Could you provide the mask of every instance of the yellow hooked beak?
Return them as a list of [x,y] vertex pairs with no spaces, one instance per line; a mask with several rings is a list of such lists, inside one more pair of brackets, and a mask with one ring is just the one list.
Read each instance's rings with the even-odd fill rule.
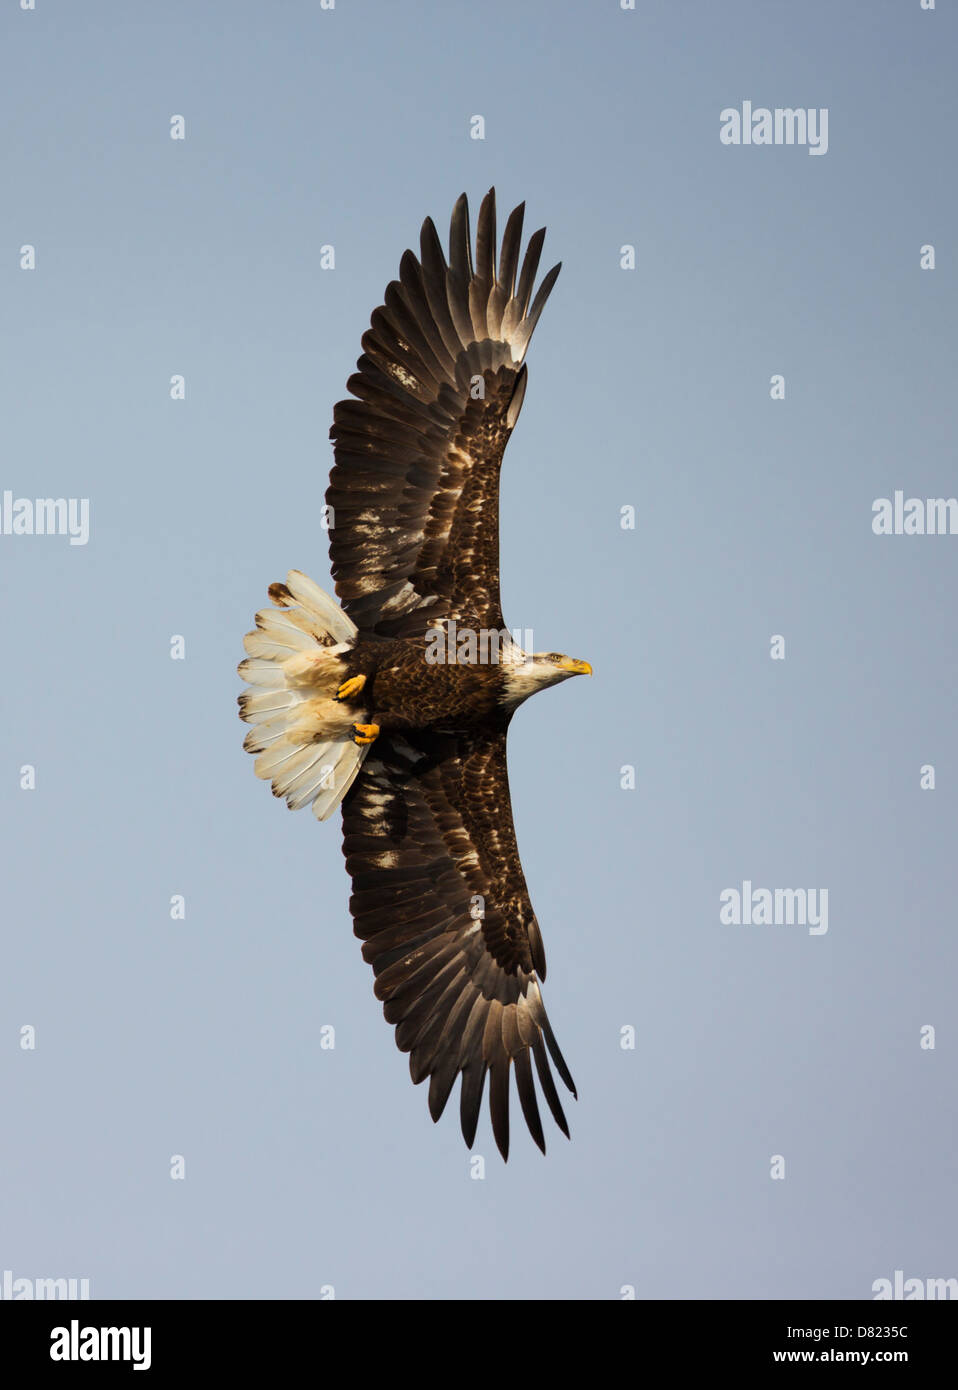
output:
[[571,674],[586,674],[590,676],[594,673],[590,664],[586,661],[566,657],[559,663],[560,669]]

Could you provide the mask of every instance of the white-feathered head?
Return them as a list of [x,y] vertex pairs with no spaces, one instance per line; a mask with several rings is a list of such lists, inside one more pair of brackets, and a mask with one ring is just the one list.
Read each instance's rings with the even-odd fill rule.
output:
[[503,664],[503,680],[507,703],[511,706],[517,705],[537,691],[565,680],[572,676],[583,674],[592,675],[592,666],[586,661],[572,658],[560,653],[521,653],[521,659],[513,660]]

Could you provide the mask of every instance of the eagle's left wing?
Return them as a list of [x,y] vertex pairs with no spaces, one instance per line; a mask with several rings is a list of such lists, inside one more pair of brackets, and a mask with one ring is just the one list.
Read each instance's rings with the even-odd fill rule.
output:
[[506,729],[466,735],[413,734],[380,738],[367,759],[363,773],[344,802],[344,852],[353,884],[351,903],[355,932],[376,975],[375,990],[401,1050],[410,1053],[411,1078],[417,1084],[429,1076],[429,1107],[434,1121],[441,1115],[457,1076],[461,1073],[461,1128],[468,1145],[473,1143],[487,1071],[490,1077],[490,1110],[495,1139],[504,1158],[509,1144],[509,1071],[513,1065],[521,1108],[536,1144],[546,1151],[531,1065],[534,1061],[541,1090],[559,1127],[569,1135],[547,1055],[574,1096],[576,1088],[549,1026],[538,986],[545,973],[544,951],[517,852],[506,768]]

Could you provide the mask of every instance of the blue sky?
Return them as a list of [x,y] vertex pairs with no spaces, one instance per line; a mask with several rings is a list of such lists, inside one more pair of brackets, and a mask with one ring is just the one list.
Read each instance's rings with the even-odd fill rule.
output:
[[[913,1],[703,4],[358,4],[38,3],[35,12],[4,6],[3,397],[6,436],[0,493],[90,498],[90,541],[0,534],[8,658],[0,797],[7,849],[0,1061],[6,1139],[0,1172],[0,1267],[26,1277],[89,1276],[95,1297],[307,1297],[612,1298],[866,1298],[882,1276],[956,1276],[954,1179],[954,608],[958,537],[873,535],[875,498],[955,496],[954,13]],[[254,779],[235,708],[242,637],[270,582],[296,566],[329,583],[320,512],[331,456],[326,434],[370,317],[427,212],[443,227],[461,190],[473,205],[495,183],[501,214],[525,198],[528,230],[548,225],[543,265],[564,264],[529,353],[529,389],[502,475],[502,579],[506,622],[592,662],[596,676],[536,697],[512,724],[510,774],[520,850],[550,959],[544,1001],[580,1092],[544,1160],[516,1123],[509,1165],[500,1164],[485,1114],[473,1150],[487,1161],[477,1182],[453,1110],[435,1127],[378,1006],[350,924],[338,825],[291,814]],[[721,144],[720,111],[743,103],[829,110],[829,151]],[[719,922],[721,892],[754,886],[828,890],[829,932]],[[319,269],[320,246],[335,246],[335,271]]]

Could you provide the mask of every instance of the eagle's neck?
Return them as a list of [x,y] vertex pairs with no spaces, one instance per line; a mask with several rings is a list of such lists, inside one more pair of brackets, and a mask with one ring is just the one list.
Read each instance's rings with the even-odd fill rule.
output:
[[505,707],[512,710],[538,691],[557,682],[562,676],[551,664],[541,663],[523,654],[523,660],[505,662],[500,666],[501,686],[501,700]]

